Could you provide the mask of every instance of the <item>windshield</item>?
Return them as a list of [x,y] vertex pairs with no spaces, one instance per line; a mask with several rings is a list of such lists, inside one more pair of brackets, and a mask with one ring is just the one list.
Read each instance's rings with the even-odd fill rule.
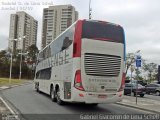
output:
[[82,38],[86,38],[100,40],[108,41],[113,42],[124,43],[124,37],[123,28],[117,25],[109,24],[111,23],[101,22],[96,22],[88,21],[84,21],[83,23],[82,34]]

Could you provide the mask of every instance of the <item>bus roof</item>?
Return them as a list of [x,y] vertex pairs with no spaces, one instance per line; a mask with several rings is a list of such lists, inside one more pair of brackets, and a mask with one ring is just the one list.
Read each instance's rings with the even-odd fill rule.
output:
[[84,21],[97,22],[109,24],[116,26],[122,27],[118,24],[113,23],[106,21],[96,20],[84,19],[80,19],[76,21],[71,25],[67,28],[67,29],[60,34],[54,39],[47,45],[41,50],[40,49],[39,54],[41,52],[46,48],[54,41],[61,36],[61,34],[62,34],[72,27],[74,25],[79,21]]

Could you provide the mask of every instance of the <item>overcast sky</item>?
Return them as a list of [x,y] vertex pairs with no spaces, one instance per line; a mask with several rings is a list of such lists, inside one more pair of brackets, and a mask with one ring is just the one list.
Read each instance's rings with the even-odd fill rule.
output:
[[[132,52],[136,52],[137,50],[141,50],[141,54],[143,58],[147,60],[149,62],[153,62],[159,64],[160,64],[160,0],[92,0],[91,6],[92,8],[92,19],[102,20],[111,22],[119,24],[124,27],[125,32],[126,40],[127,53]],[[43,8],[48,7],[49,3],[55,5],[66,4],[70,4],[74,6],[79,13],[79,18],[82,19],[88,19],[88,6],[89,0],[0,0],[0,50],[5,49],[8,47],[9,26],[10,20],[10,14],[12,13],[16,13],[16,10],[3,10],[11,7],[13,9],[21,9],[21,7],[24,7],[25,11],[26,12],[32,16],[37,20],[38,20],[38,39],[37,44],[40,49],[41,40],[42,20],[42,14]],[[11,3],[16,2],[16,5],[4,5],[4,3],[8,3],[6,2]],[[48,2],[47,5],[43,5],[43,1]],[[33,5],[32,6],[31,1],[35,3],[37,3],[37,5]],[[27,5],[23,5],[27,2],[29,2],[29,4]],[[18,5],[19,2],[21,2],[21,5]]]

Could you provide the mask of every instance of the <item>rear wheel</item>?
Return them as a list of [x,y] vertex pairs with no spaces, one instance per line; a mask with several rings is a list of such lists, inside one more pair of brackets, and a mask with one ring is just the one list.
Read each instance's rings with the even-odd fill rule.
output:
[[146,94],[150,95],[150,92],[148,91],[147,90]]
[[144,94],[140,94],[140,97],[144,97]]
[[89,104],[87,105],[93,106],[97,106],[99,104],[97,103],[91,103],[93,104]]
[[136,92],[133,92],[135,98],[136,95]]
[[39,92],[39,84],[37,83],[36,82],[35,87],[37,92]]
[[156,96],[160,96],[160,91],[156,91]]
[[53,88],[51,88],[50,95],[52,101],[55,102],[56,102],[55,92]]
[[58,88],[56,92],[56,96],[57,104],[62,105],[65,103],[61,100],[60,95],[60,89]]

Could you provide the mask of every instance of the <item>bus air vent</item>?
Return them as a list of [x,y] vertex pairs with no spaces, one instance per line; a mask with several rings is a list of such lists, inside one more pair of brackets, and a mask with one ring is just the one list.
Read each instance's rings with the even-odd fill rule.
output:
[[119,56],[110,55],[102,54],[89,53],[85,53],[85,71],[87,75],[98,76],[104,76],[117,77],[119,75],[120,71],[121,61],[121,57]]

